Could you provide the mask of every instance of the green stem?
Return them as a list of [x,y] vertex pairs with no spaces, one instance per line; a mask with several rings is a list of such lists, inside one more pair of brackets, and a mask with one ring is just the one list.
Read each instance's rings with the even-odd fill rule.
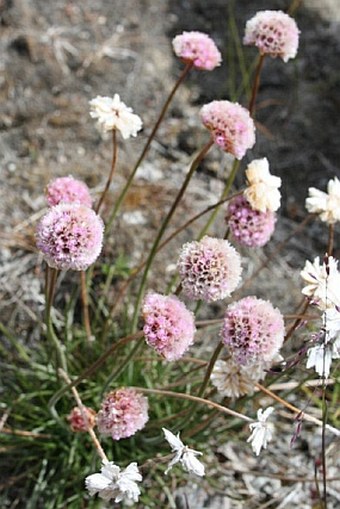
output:
[[121,205],[130,187],[136,173],[140,165],[144,159],[147,152],[165,115],[172,100],[177,90],[185,78],[192,67],[193,63],[188,63],[185,67],[182,72],[170,93],[161,111],[158,119],[155,125],[148,138],[143,150],[134,167],[131,174],[126,183],[116,203],[107,223],[106,232],[109,231]]
[[177,207],[185,192],[194,173],[204,157],[215,142],[211,138],[209,141],[202,149],[195,158],[179,191],[171,207],[162,224],[153,244],[147,260],[141,283],[139,288],[135,310],[132,322],[132,331],[135,331],[137,326],[139,311],[145,288],[150,268],[155,256],[162,237]]
[[110,173],[106,183],[105,187],[101,196],[99,200],[98,204],[95,208],[95,212],[98,214],[101,206],[103,203],[105,199],[113,178],[114,171],[116,166],[118,151],[118,146],[116,138],[116,129],[113,129],[112,133],[113,151],[112,161]]
[[[203,398],[206,389],[208,385],[213,368],[218,357],[224,345],[220,342],[214,351],[211,358],[209,363],[202,383],[198,392],[198,397]],[[187,414],[181,424],[182,429],[187,423],[191,421],[195,414],[197,406],[197,402],[193,402]]]
[[[221,205],[227,198],[236,176],[238,169],[239,169],[240,161],[235,158],[233,164],[230,174],[228,178],[220,199],[220,203]],[[220,208],[220,205],[215,207],[211,215],[203,229],[201,231],[198,237],[199,240],[206,234],[211,226],[214,222]]]
[[112,372],[107,379],[103,387],[102,392],[103,393],[105,393],[108,387],[125,369],[129,364],[132,358],[133,359],[140,349],[143,344],[143,339],[141,338],[134,346],[122,362],[115,371]]
[[57,337],[54,331],[51,315],[53,300],[58,272],[59,271],[53,268],[47,267],[48,274],[46,280],[47,286],[46,295],[47,293],[46,313],[46,317],[47,337],[48,341],[52,344],[56,352],[57,356],[58,363],[58,367],[62,367],[67,372],[67,364],[63,346]]
[[204,379],[198,393],[199,397],[203,397],[206,389],[209,382],[210,378],[212,372],[217,359],[223,347],[223,343],[221,342],[220,342],[214,351],[207,368]]
[[87,283],[86,278],[86,271],[80,271],[81,292],[81,296],[83,316],[83,320],[86,333],[87,340],[90,344],[94,339],[92,335],[90,320],[89,310],[88,297]]

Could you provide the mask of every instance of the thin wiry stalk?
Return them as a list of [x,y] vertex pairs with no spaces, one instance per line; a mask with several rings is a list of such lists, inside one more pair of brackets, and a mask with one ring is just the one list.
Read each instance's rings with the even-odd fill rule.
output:
[[211,138],[208,143],[204,146],[195,158],[177,195],[169,211],[164,219],[157,235],[152,246],[146,263],[145,268],[140,285],[137,297],[134,314],[132,321],[132,331],[135,331],[137,326],[139,311],[147,280],[148,274],[160,243],[162,237],[187,188],[194,173],[203,159],[214,143],[213,139]]
[[111,214],[107,223],[106,231],[109,231],[115,218],[126,195],[130,187],[136,173],[140,165],[144,159],[147,152],[166,113],[171,102],[177,90],[189,72],[193,65],[191,62],[186,65],[174,86],[169,95],[161,111],[157,121],[148,138],[143,150],[134,167],[127,182],[126,183],[119,197]]
[[256,99],[259,87],[261,71],[263,66],[265,55],[260,55],[258,61],[258,63],[256,69],[255,74],[252,91],[252,94],[249,105],[249,112],[251,116],[254,116],[255,107]]
[[98,214],[101,207],[106,197],[108,191],[112,182],[113,176],[115,170],[118,154],[118,146],[116,136],[116,129],[113,129],[112,134],[113,151],[111,168],[109,176],[106,183],[105,187],[97,205],[95,208],[95,212]]

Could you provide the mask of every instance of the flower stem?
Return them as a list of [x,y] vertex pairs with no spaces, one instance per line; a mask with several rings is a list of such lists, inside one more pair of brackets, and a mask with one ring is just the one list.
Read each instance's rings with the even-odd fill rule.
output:
[[300,6],[302,2],[302,0],[292,0],[292,1],[288,9],[287,13],[292,17],[295,12]]
[[[288,341],[288,340],[303,321],[304,319],[305,314],[309,306],[309,301],[304,299],[303,298],[304,305],[300,313],[301,316],[297,318],[296,319],[290,328],[285,336],[284,341]],[[300,306],[296,309],[298,310]]]
[[145,288],[150,268],[155,256],[162,237],[177,207],[185,192],[194,173],[206,154],[214,143],[213,139],[210,139],[209,141],[202,149],[195,158],[179,191],[172,205],[161,226],[153,244],[147,260],[138,293],[132,324],[132,331],[135,331],[137,326],[139,311]]
[[57,337],[54,331],[51,315],[52,307],[56,284],[58,274],[58,270],[47,266],[47,270],[46,285],[47,287],[45,293],[47,296],[46,308],[45,313],[46,329],[46,333],[48,341],[52,344],[56,352],[58,365],[67,371],[67,366],[66,359],[64,351],[63,346]]
[[188,63],[185,67],[182,72],[170,93],[161,111],[157,121],[148,138],[143,150],[134,167],[116,203],[107,223],[106,230],[108,232],[128,191],[136,173],[140,165],[144,159],[147,152],[166,113],[171,102],[177,90],[185,78],[192,67],[193,63]]
[[[319,427],[323,427],[323,422],[311,415],[307,414],[293,405],[283,399],[274,393],[269,389],[265,387],[258,383],[255,383],[255,385],[259,390],[278,402],[302,418],[307,421],[315,424],[319,426]],[[340,431],[332,426],[326,425],[325,427],[335,435],[339,437],[340,435]]]
[[[234,159],[233,165],[230,174],[228,178],[224,189],[220,198],[220,203],[223,203],[227,198],[230,191],[232,185],[234,181],[239,167],[240,161]],[[206,234],[213,223],[218,213],[220,206],[216,206],[214,210],[203,229],[201,231],[198,237],[199,240]]]
[[81,271],[80,275],[81,283],[81,296],[83,313],[83,317],[84,323],[87,339],[89,343],[93,341],[94,338],[93,338],[91,329],[89,313],[88,299],[87,286],[86,277],[86,273],[85,271]]
[[256,99],[259,87],[260,81],[260,76],[265,56],[266,55],[260,55],[259,58],[255,72],[254,82],[253,83],[252,94],[249,105],[249,112],[251,116],[255,116],[253,114],[254,112]]
[[253,422],[254,420],[229,408],[216,403],[212,401],[188,394],[158,389],[149,389],[138,387],[131,387],[136,391],[148,394],[155,394],[163,396],[167,396],[175,398],[183,399],[208,406],[216,409],[221,412],[241,419],[247,422]]
[[332,256],[334,245],[334,224],[330,224],[329,227],[329,234],[327,252],[328,256]]
[[[88,432],[95,447],[95,448],[103,462],[108,462],[108,459],[95,433],[93,429],[89,424],[87,415],[86,410],[82,402],[78,392],[75,387],[71,387],[71,390],[78,407],[80,411]],[[59,374],[65,381],[68,385],[72,384],[71,380],[67,374],[63,369],[59,369]]]
[[207,368],[204,379],[198,393],[199,397],[203,397],[207,386],[209,382],[210,378],[212,372],[217,359],[223,347],[223,345],[221,341],[217,346],[213,353]]
[[95,212],[98,214],[101,206],[103,203],[105,199],[113,178],[114,171],[116,166],[118,151],[118,146],[116,138],[116,130],[114,129],[113,128],[112,133],[113,151],[111,168],[109,176],[106,183],[105,187],[97,205],[95,208]]

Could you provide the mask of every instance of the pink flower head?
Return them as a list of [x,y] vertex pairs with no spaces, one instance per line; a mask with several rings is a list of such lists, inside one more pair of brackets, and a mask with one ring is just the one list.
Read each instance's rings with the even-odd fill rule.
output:
[[206,236],[200,241],[195,241],[184,244],[181,250],[178,262],[178,268],[181,279],[182,288],[185,295],[194,300],[202,299],[206,301],[213,301],[227,297],[233,292],[239,283],[242,269],[240,256],[233,246],[226,240]]
[[260,247],[265,245],[269,240],[274,230],[276,219],[275,213],[269,210],[265,212],[261,212],[253,209],[248,201],[242,194],[232,199],[229,204],[227,213],[226,220],[234,238],[242,245],[249,247]]
[[83,407],[86,416],[87,422],[85,422],[83,415],[79,407],[74,407],[71,412],[68,416],[67,419],[73,432],[84,432],[88,431],[88,428],[93,428],[95,425],[95,420],[96,412],[91,408],[87,407]]
[[212,70],[221,64],[221,54],[214,42],[207,34],[196,31],[186,32],[186,31],[181,34],[176,36],[173,40],[172,43],[175,54],[186,63],[192,62],[195,67],[200,70]]
[[299,41],[299,30],[294,19],[287,14],[281,11],[275,11],[268,10],[259,12],[246,23],[245,34],[243,41],[245,45],[255,45],[263,56],[267,54],[273,57],[281,57],[285,63],[291,58],[296,57]]
[[225,100],[213,101],[203,106],[200,111],[200,115],[203,123],[212,133],[213,138],[216,144],[221,147],[224,151],[231,153],[237,159],[242,159],[248,149],[252,148],[255,143],[255,127],[253,119],[251,118],[248,110],[237,103],[233,103]]
[[97,413],[97,426],[100,433],[105,436],[111,436],[114,440],[118,440],[130,437],[143,428],[148,420],[148,399],[131,388],[121,388],[107,394],[101,406],[101,410]]
[[187,309],[185,305],[175,296],[165,296],[155,293],[148,293],[145,298],[142,310],[143,316],[145,322],[143,330],[147,344],[152,347],[167,360],[171,361],[179,359],[194,341],[194,335],[196,331],[193,313]]
[[89,207],[92,207],[92,200],[87,185],[83,182],[73,178],[71,175],[67,177],[61,177],[51,181],[48,185],[45,192],[49,206],[55,206],[62,202],[67,203],[80,203]]
[[75,203],[71,204],[62,203],[51,208],[42,218],[37,227],[36,240],[38,249],[40,250],[49,266],[61,270],[86,270],[97,258],[101,252],[102,246],[104,225],[100,217],[91,209],[84,205]]
[[267,363],[273,359],[278,352],[283,343],[285,330],[283,318],[281,312],[276,308],[274,308],[270,302],[250,296],[229,305],[225,314],[223,327],[221,331],[222,342],[228,347],[234,360],[242,365],[250,365]]

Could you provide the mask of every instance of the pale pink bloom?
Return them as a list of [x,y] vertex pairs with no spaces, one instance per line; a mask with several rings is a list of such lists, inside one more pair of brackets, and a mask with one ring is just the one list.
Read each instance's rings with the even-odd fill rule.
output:
[[182,246],[178,262],[178,266],[183,292],[189,298],[195,300],[215,301],[229,296],[236,288],[239,283],[242,270],[241,265],[241,258],[239,254],[231,244],[226,240],[205,236],[199,241],[188,242]]
[[90,116],[97,120],[99,128],[104,132],[115,130],[119,131],[124,139],[127,139],[132,136],[135,137],[137,133],[142,127],[142,122],[139,116],[133,113],[132,108],[126,106],[124,102],[121,101],[119,95],[115,94],[113,98],[108,97],[98,96],[90,101]]
[[70,413],[67,418],[67,419],[73,432],[86,432],[89,428],[93,428],[95,425],[95,420],[96,412],[91,408],[83,406],[83,411],[85,412],[86,420],[85,420],[82,412],[79,407],[74,407]]
[[214,366],[211,376],[211,382],[216,388],[219,394],[225,397],[236,399],[246,394],[252,395],[255,387],[255,383],[264,378],[266,374],[264,370],[265,366],[260,363],[258,365],[250,366],[243,366],[238,363],[231,357],[226,360],[217,360]]
[[257,364],[268,363],[274,359],[283,343],[285,331],[283,317],[280,311],[272,306],[271,302],[260,299],[253,296],[249,296],[231,304],[227,308],[221,333],[222,342],[228,347],[231,355],[236,362],[246,366]]
[[248,149],[252,148],[255,143],[255,127],[254,122],[250,115],[248,110],[237,103],[233,103],[225,100],[213,101],[203,106],[200,111],[200,114],[203,124],[210,130],[215,143],[225,151],[231,153],[237,159],[242,159]]
[[173,40],[172,43],[175,54],[186,63],[192,63],[194,67],[200,70],[212,70],[221,64],[221,54],[214,42],[207,34],[196,31],[186,32],[186,31],[181,34],[176,36]]
[[87,185],[82,181],[75,179],[71,176],[62,177],[52,180],[48,185],[45,192],[47,201],[50,206],[54,206],[60,203],[79,203],[91,207],[93,202]]
[[274,231],[276,220],[276,215],[270,210],[263,212],[253,209],[245,196],[240,195],[235,197],[229,202],[226,220],[234,238],[239,244],[249,247],[262,247],[268,242]]
[[113,499],[115,503],[125,502],[129,505],[134,502],[138,502],[140,491],[139,487],[136,483],[143,481],[136,462],[131,463],[123,470],[112,462],[103,462],[100,473],[93,474],[85,478],[85,485],[91,497],[97,494],[100,498],[106,501]]
[[270,211],[275,212],[280,206],[281,195],[279,188],[281,185],[281,178],[271,175],[269,169],[269,163],[267,158],[253,160],[246,169],[247,187],[244,192],[244,196],[248,201],[253,209],[262,212]]
[[336,177],[328,182],[327,193],[319,190],[313,187],[309,188],[309,195],[306,201],[306,207],[309,212],[318,214],[321,220],[329,224],[333,224],[340,221],[340,180]]
[[51,208],[43,217],[37,226],[36,241],[38,249],[40,250],[49,266],[61,270],[68,270],[68,269],[80,271],[86,270],[98,257],[102,248],[104,225],[102,219],[91,209],[87,206],[75,203],[70,204],[62,203]]
[[175,454],[174,458],[170,461],[165,472],[166,475],[175,464],[180,463],[187,472],[196,474],[196,475],[201,477],[205,475],[205,467],[196,457],[202,455],[202,453],[198,451],[191,449],[183,444],[179,437],[180,434],[175,435],[170,431],[165,428],[162,428],[165,438],[169,444],[172,450]]
[[255,45],[263,56],[267,54],[273,57],[281,57],[285,63],[290,59],[296,57],[299,41],[299,30],[294,19],[287,14],[281,11],[265,10],[267,11],[259,11],[254,17],[247,21],[245,31],[245,35],[243,41],[245,45]]
[[257,413],[257,417],[258,421],[253,423],[249,424],[249,426],[252,432],[250,436],[247,440],[247,442],[250,442],[254,453],[258,456],[262,448],[267,449],[267,443],[272,440],[273,435],[274,431],[274,427],[272,423],[266,421],[271,414],[274,410],[274,407],[268,407],[264,412],[263,409],[259,409]]
[[336,306],[340,307],[340,273],[338,269],[338,262],[334,257],[329,257],[326,264],[324,260],[320,265],[320,258],[316,257],[313,262],[313,263],[307,260],[303,269],[300,274],[306,284],[302,291],[303,294],[313,299],[313,302],[322,310]]
[[150,292],[145,297],[142,309],[144,324],[143,330],[147,344],[153,348],[168,361],[176,360],[180,358],[194,341],[194,335],[196,331],[194,320],[194,314],[175,296],[164,296],[160,294]]
[[97,415],[97,426],[100,433],[104,436],[111,436],[114,440],[118,440],[130,437],[143,428],[148,420],[148,399],[131,388],[121,388],[107,394]]

